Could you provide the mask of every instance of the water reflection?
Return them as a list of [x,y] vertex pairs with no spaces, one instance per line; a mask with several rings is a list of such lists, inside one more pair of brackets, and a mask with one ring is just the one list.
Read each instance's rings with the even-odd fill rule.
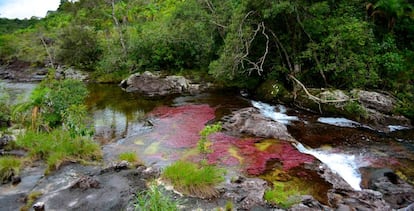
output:
[[150,111],[156,107],[166,104],[170,104],[172,97],[160,98],[159,99],[149,98],[136,94],[123,92],[117,85],[109,84],[88,84],[89,95],[86,101],[86,103],[93,117],[93,124],[95,128],[95,138],[102,144],[111,142],[137,133],[142,130],[145,124],[145,113]]

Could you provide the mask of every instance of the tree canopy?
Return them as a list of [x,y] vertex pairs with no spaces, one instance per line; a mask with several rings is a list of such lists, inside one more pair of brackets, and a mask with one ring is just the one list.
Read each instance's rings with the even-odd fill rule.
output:
[[80,0],[78,1],[62,1],[57,11],[49,13],[46,18],[39,20],[1,20],[0,43],[0,59],[5,65],[17,59],[40,66],[50,63],[74,66],[78,68],[94,72],[97,76],[105,78],[109,75],[121,75],[148,70],[167,70],[173,72],[190,69],[198,72],[210,74],[223,84],[253,89],[266,80],[276,80],[289,89],[292,85],[291,77],[298,78],[305,86],[348,89],[359,88],[384,90],[393,93],[409,104],[414,101],[414,84],[414,8],[412,0],[328,0],[324,1],[286,0],[268,1],[262,0]]

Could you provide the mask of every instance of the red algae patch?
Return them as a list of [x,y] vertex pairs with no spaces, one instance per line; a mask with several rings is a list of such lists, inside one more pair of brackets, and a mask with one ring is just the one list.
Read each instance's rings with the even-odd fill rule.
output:
[[212,141],[211,152],[208,156],[209,163],[221,163],[225,165],[233,165],[242,164],[244,167],[247,174],[254,175],[259,175],[265,172],[267,163],[273,161],[278,160],[282,165],[283,170],[285,171],[301,165],[301,164],[314,161],[313,157],[309,155],[300,153],[289,142],[274,140],[261,140],[257,138],[242,139],[230,136],[223,133],[215,133],[208,137]]
[[153,131],[149,135],[152,140],[160,141],[164,146],[175,148],[186,148],[195,147],[200,137],[199,133],[205,126],[207,122],[215,118],[215,109],[207,105],[186,105],[178,107],[167,107],[165,106],[154,109],[149,115],[156,118],[153,124]]

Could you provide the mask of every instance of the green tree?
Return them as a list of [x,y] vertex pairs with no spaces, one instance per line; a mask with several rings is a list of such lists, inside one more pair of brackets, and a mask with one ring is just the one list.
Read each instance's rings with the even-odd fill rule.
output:
[[97,40],[95,31],[91,28],[87,26],[73,26],[73,25],[66,28],[60,33],[59,37],[60,41],[59,50],[57,55],[58,61],[62,62],[65,64],[72,65],[79,68],[89,70],[93,70],[97,61],[98,61],[101,51],[99,48]]

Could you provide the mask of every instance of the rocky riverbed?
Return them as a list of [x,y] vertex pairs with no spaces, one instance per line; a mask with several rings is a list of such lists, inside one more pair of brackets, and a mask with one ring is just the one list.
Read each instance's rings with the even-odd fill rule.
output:
[[[195,92],[185,91],[179,95],[167,95],[162,98],[152,98],[141,94],[121,92],[118,87],[109,85],[99,85],[99,87],[90,87],[91,93],[88,102],[96,131],[95,135],[102,145],[104,153],[104,162],[97,166],[85,166],[69,163],[48,175],[44,175],[45,168],[42,163],[35,163],[24,169],[20,175],[20,182],[0,185],[0,198],[1,210],[15,210],[26,204],[27,196],[33,193],[42,193],[35,202],[43,202],[47,210],[133,210],[135,194],[147,188],[147,185],[157,179],[162,168],[179,159],[200,160],[200,156],[193,152],[199,138],[198,132],[207,124],[220,121],[224,130],[210,136],[212,152],[208,156],[208,161],[226,168],[228,172],[225,182],[218,187],[220,197],[208,200],[181,195],[166,189],[162,191],[180,202],[182,210],[193,210],[197,209],[210,210],[225,206],[229,200],[233,203],[236,210],[272,210],[281,208],[263,200],[264,191],[269,189],[274,182],[281,182],[307,191],[295,200],[290,210],[392,210],[403,209],[413,203],[414,159],[414,136],[410,125],[403,121],[394,122],[390,125],[381,125],[381,130],[365,122],[320,115],[293,109],[280,105],[272,105],[247,99],[235,92],[226,90]],[[146,166],[128,168],[128,163],[117,161],[119,153],[133,151],[143,160]]]

